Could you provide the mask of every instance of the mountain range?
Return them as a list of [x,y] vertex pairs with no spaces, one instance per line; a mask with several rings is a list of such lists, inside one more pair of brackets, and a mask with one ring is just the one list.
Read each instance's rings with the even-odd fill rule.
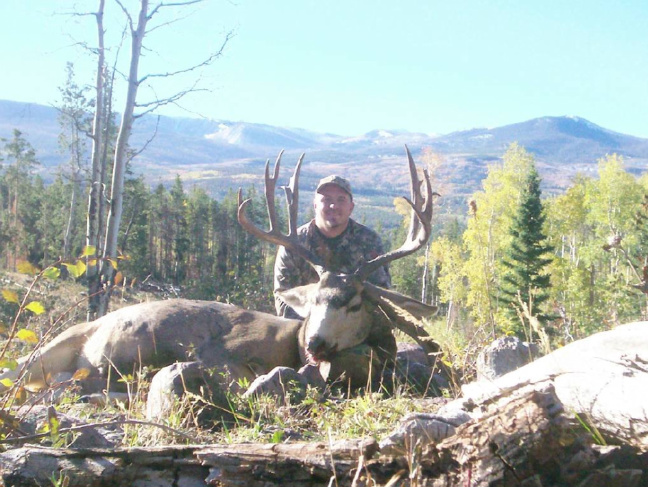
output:
[[[545,193],[558,193],[565,189],[577,173],[595,175],[598,160],[608,154],[616,153],[624,157],[628,171],[638,175],[648,169],[648,139],[621,134],[599,126],[579,117],[543,117],[495,128],[479,128],[439,135],[387,130],[376,130],[354,137],[253,123],[202,119],[146,116],[137,121],[130,144],[137,151],[156,135],[133,161],[132,170],[143,175],[152,184],[169,183],[179,174],[186,186],[201,185],[215,198],[222,197],[228,190],[262,182],[264,161],[274,159],[280,150],[285,150],[282,177],[286,182],[300,153],[306,152],[301,179],[302,191],[312,191],[318,179],[334,172],[352,180],[357,198],[369,207],[390,207],[393,197],[408,193],[408,181],[404,144],[408,146],[418,160],[425,147],[437,155],[441,162],[436,177],[450,206],[463,205],[467,197],[479,188],[489,165],[498,161],[512,142],[517,142],[535,156]],[[14,128],[19,129],[36,150],[44,179],[50,179],[64,159],[57,147],[59,132],[56,108],[27,103],[0,100],[0,137],[10,138]]]

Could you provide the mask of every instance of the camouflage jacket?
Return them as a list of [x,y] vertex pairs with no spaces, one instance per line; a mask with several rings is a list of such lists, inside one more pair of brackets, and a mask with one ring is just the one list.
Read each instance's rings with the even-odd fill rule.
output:
[[[384,253],[381,240],[377,233],[365,226],[350,219],[348,227],[339,237],[327,238],[317,229],[314,220],[298,228],[298,239],[301,244],[317,255],[321,257],[327,270],[340,273],[353,273],[361,264],[374,258]],[[277,295],[276,291],[288,289],[319,281],[318,275],[309,263],[280,246],[277,254],[274,271],[274,285],[276,310],[279,316],[296,317]],[[372,274],[367,280],[372,283],[388,289],[391,285],[391,280],[388,268],[383,266]]]

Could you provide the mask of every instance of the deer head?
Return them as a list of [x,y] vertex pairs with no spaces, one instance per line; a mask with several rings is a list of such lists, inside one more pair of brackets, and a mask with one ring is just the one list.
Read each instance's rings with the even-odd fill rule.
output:
[[370,314],[376,306],[391,318],[394,325],[420,341],[428,336],[417,322],[424,316],[430,316],[436,308],[367,282],[367,278],[380,267],[415,252],[425,244],[430,236],[433,208],[432,199],[437,194],[432,192],[428,172],[424,171],[423,182],[419,178],[410,152],[406,147],[411,183],[411,199],[405,198],[413,210],[407,239],[398,249],[388,252],[360,265],[352,274],[341,274],[328,271],[319,257],[297,241],[298,184],[303,155],[299,159],[289,183],[284,189],[288,211],[288,234],[283,234],[276,228],[275,189],[279,171],[282,153],[278,156],[271,177],[268,160],[265,169],[265,194],[270,226],[266,232],[252,223],[246,215],[246,208],[250,200],[243,201],[239,190],[238,220],[244,229],[262,240],[283,246],[309,263],[319,275],[320,281],[281,292],[280,297],[301,316],[305,317],[301,340],[304,348],[302,357],[309,362],[323,361],[337,351],[355,346],[366,340],[371,327]]

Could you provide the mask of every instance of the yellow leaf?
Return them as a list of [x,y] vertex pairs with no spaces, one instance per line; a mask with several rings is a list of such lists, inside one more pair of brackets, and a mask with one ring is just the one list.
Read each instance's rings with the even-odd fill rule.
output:
[[123,274],[119,271],[115,274],[114,283],[117,287],[118,286],[122,283],[123,279]]
[[12,387],[14,383],[13,382],[11,379],[6,378],[1,380],[0,379],[0,384],[8,388]]
[[114,270],[117,270],[118,268],[118,264],[117,260],[112,259],[108,258],[107,259],[109,263],[110,263]]
[[15,292],[10,290],[4,289],[3,291],[2,289],[2,294],[5,300],[8,302],[19,304],[19,300],[18,296]]
[[38,343],[38,338],[34,332],[30,330],[24,329],[20,329],[16,334],[16,336],[19,340],[34,344]]
[[15,401],[19,404],[23,404],[27,399],[27,392],[24,387],[20,387],[15,391],[14,395]]
[[89,246],[85,246],[80,257],[86,257],[95,256],[96,254],[96,248],[97,247],[88,245]]
[[34,265],[27,261],[19,261],[16,266],[17,269],[19,273],[25,274],[32,275],[38,274],[39,270]]
[[25,306],[25,308],[37,315],[44,313],[45,309],[43,305],[40,302],[36,301],[32,301]]
[[64,263],[69,272],[72,277],[77,278],[84,274],[86,269],[86,265],[82,261],[78,260],[74,264],[68,263]]
[[73,376],[72,379],[78,381],[86,379],[90,374],[90,370],[86,368],[81,368],[76,371]]

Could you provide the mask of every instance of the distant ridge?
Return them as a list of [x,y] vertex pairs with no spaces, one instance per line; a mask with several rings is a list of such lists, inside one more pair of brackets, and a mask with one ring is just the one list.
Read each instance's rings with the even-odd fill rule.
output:
[[[458,201],[477,190],[489,164],[499,160],[511,142],[517,142],[535,155],[545,190],[555,192],[565,189],[577,172],[595,175],[597,161],[606,154],[617,153],[624,157],[629,171],[639,174],[648,168],[648,139],[621,134],[574,116],[544,117],[495,128],[478,128],[441,135],[432,135],[396,130],[379,129],[354,137],[317,133],[303,129],[279,127],[255,123],[187,118],[160,117],[148,116],[136,122],[131,144],[135,148],[141,147],[158,127],[156,139],[133,161],[133,169],[143,174],[153,184],[171,182],[178,173],[186,183],[203,186],[214,196],[222,195],[232,188],[261,181],[264,160],[274,158],[280,149],[286,149],[284,175],[287,179],[299,153],[306,152],[306,157],[302,174],[302,188],[312,190],[318,178],[333,172],[352,178],[357,193],[373,199],[380,197],[385,201],[408,190],[403,145],[408,144],[416,159],[423,148],[430,148],[445,160],[438,175],[440,182],[453,188],[451,198]],[[57,150],[58,125],[56,109],[40,105],[0,100],[0,137],[10,138],[14,128],[20,129],[37,151],[37,156],[43,164],[43,177],[50,178],[64,158]]]

